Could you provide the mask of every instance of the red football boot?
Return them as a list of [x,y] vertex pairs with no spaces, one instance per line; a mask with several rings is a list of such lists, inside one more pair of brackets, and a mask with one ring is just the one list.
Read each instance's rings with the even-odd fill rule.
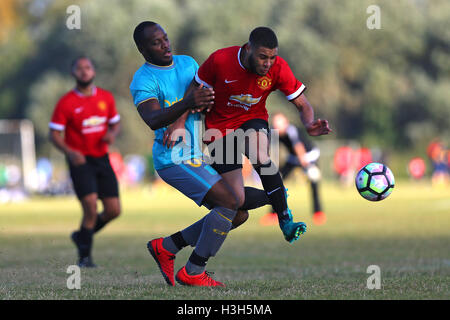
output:
[[149,251],[155,260],[166,282],[171,286],[175,286],[174,273],[174,261],[176,256],[163,248],[162,244],[163,238],[160,238],[151,240],[147,243],[147,247]]
[[191,275],[187,274],[185,267],[184,265],[177,273],[176,278],[177,282],[183,285],[193,286],[216,287],[224,287],[226,286],[222,283],[211,278],[209,273],[206,271],[198,275]]

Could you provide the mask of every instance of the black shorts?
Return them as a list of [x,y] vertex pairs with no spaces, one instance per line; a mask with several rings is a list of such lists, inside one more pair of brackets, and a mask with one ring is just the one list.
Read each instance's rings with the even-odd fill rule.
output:
[[79,200],[90,193],[97,193],[99,198],[115,197],[119,197],[118,182],[116,176],[111,166],[108,154],[104,155],[106,156],[96,157],[86,156],[86,163],[78,166],[75,166],[68,161],[69,170],[75,192]]
[[[218,139],[213,142],[208,144],[208,149],[210,153],[212,161],[209,164],[220,174],[243,168],[242,167],[242,155],[245,155],[245,147],[242,140],[239,140],[234,134],[229,134],[219,139]],[[252,119],[241,125],[240,128],[245,131],[252,129],[256,131],[262,131],[269,136],[269,131],[268,122],[262,119]],[[216,151],[220,148],[221,152],[221,156],[219,157]],[[233,155],[229,155],[227,160],[227,148],[228,150],[228,154],[233,151]]]

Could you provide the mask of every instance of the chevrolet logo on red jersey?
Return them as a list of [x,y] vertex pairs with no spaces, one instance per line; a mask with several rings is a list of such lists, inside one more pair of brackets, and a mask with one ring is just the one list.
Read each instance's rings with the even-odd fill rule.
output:
[[260,101],[261,97],[257,98],[252,98],[254,97],[250,94],[242,94],[238,95],[234,95],[230,96],[229,100],[235,101],[247,106],[251,106],[258,103]]
[[83,120],[82,125],[83,127],[92,126],[97,126],[102,124],[106,122],[107,118],[105,117],[91,116],[90,118]]

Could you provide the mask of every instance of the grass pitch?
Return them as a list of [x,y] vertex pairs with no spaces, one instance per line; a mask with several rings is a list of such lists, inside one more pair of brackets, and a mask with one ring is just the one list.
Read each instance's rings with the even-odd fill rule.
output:
[[[309,192],[306,184],[294,185],[288,183],[290,197],[288,201],[295,218],[308,223],[308,232],[292,245],[286,242],[277,226],[265,227],[259,225],[258,220],[267,211],[268,207],[250,212],[250,219],[237,230],[232,231],[216,257],[210,259],[208,270],[215,272],[214,277],[228,286],[224,289],[198,288],[179,286],[172,288],[167,286],[146,248],[148,239],[168,235],[186,226],[207,213],[206,209],[197,207],[194,203],[169,187],[150,188],[121,192],[123,215],[95,236],[93,255],[98,268],[90,270],[81,269],[81,290],[69,290],[66,285],[69,276],[66,272],[68,266],[76,263],[76,249],[69,239],[70,232],[78,227],[80,216],[80,205],[73,197],[55,198],[36,198],[27,202],[0,205],[0,299],[274,299],[278,300],[295,299],[450,299],[450,193],[448,188],[433,189],[430,185],[400,181],[389,198],[376,204],[360,198],[355,189],[331,184],[323,185],[320,190],[328,220],[324,226],[312,225]],[[367,289],[367,267],[375,264],[381,269],[381,289]],[[175,262],[176,271],[186,262],[192,249],[188,247],[179,253]]]

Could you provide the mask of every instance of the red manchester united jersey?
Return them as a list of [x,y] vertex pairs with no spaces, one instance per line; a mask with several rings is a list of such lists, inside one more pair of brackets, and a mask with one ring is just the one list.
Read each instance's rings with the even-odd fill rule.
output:
[[201,66],[195,77],[196,81],[204,86],[214,88],[215,94],[214,106],[210,112],[206,114],[205,121],[206,129],[219,129],[224,136],[228,129],[237,129],[245,122],[252,119],[259,119],[268,120],[268,113],[265,105],[268,94],[278,89],[283,92],[288,100],[292,100],[298,97],[306,88],[294,75],[286,61],[278,56],[267,74],[263,76],[255,74],[244,68],[239,58],[242,47],[234,46],[215,51]]
[[60,99],[55,108],[49,126],[52,129],[65,132],[65,143],[70,147],[86,155],[97,157],[105,155],[108,151],[108,145],[101,140],[107,131],[108,125],[116,123],[121,119],[117,112],[113,95],[109,92],[100,88],[94,87],[92,96],[85,96],[75,89],[69,92]]

